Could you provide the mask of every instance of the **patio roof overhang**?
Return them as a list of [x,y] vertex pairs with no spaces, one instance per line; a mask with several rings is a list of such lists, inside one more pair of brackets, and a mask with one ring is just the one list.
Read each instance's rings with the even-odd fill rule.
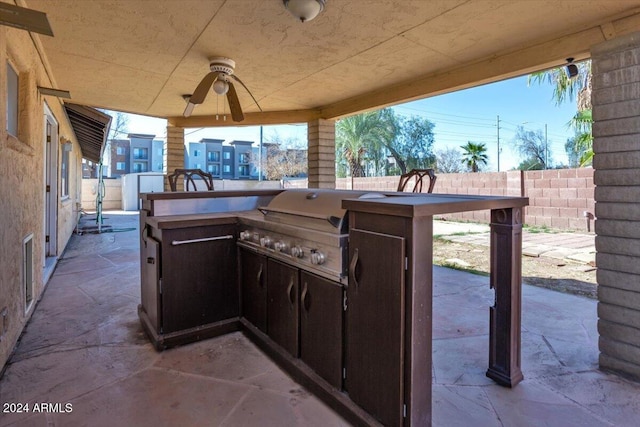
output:
[[67,0],[58,3],[47,0],[23,0],[26,6],[46,13],[56,37],[34,35],[50,69],[51,87],[63,87],[73,93],[75,103],[169,119],[170,124],[183,127],[239,125],[231,120],[216,120],[216,114],[230,111],[223,99],[212,94],[187,118],[181,117],[185,106],[183,95],[192,93],[209,68],[209,56],[225,56],[236,60],[236,73],[251,90],[265,112],[261,112],[246,92],[238,85],[237,90],[246,118],[242,125],[306,122],[317,118],[334,119],[369,110],[491,82],[565,64],[567,58],[586,59],[592,45],[640,29],[640,0],[610,0],[604,1],[540,0],[518,1],[453,0],[427,1],[388,0],[363,6],[362,0],[330,0],[319,17],[303,25],[290,16],[280,1],[145,1]]
[[93,108],[75,104],[65,103],[65,109],[68,117],[80,146],[82,153],[82,157],[93,162],[99,163],[104,149],[112,117]]

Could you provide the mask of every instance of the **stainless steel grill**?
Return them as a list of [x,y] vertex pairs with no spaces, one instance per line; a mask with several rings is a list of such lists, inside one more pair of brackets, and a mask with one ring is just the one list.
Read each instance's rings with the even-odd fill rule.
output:
[[238,245],[254,248],[263,253],[336,281],[346,283],[348,248],[348,219],[347,212],[342,206],[342,199],[365,197],[384,197],[383,194],[353,191],[309,189],[287,190],[274,197],[268,205],[259,207],[258,212],[245,213],[240,216],[241,231]]

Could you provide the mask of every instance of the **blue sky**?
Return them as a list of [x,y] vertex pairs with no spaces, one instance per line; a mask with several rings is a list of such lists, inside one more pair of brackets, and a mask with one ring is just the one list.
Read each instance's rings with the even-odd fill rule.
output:
[[[500,118],[500,170],[512,169],[520,163],[520,159],[514,148],[513,140],[517,127],[521,125],[528,130],[544,132],[546,123],[550,157],[554,164],[568,163],[563,144],[574,134],[566,125],[576,112],[575,102],[569,102],[557,107],[552,99],[552,86],[545,84],[528,86],[526,76],[399,105],[394,107],[398,113],[408,116],[416,115],[427,118],[434,123],[434,151],[451,147],[458,148],[469,141],[486,143],[489,156],[488,170],[497,171],[497,119]],[[234,139],[259,141],[259,127],[185,129],[186,142],[194,142],[204,138]],[[166,124],[164,120],[131,115],[128,132],[154,134],[162,138],[166,133]],[[264,128],[264,136],[267,140],[276,132],[283,138],[306,141],[306,125],[289,125],[285,126],[270,126]]]

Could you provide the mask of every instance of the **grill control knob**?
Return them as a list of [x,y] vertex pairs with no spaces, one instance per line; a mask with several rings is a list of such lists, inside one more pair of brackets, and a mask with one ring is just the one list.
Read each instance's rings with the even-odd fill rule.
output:
[[274,245],[274,249],[278,252],[286,252],[288,246],[286,242],[282,241],[276,241]]
[[260,245],[267,248],[271,248],[273,243],[271,237],[267,236],[260,238]]
[[243,240],[250,240],[252,235],[253,234],[249,231],[247,230],[240,232],[240,239]]
[[311,260],[311,263],[316,265],[320,265],[324,263],[326,259],[325,255],[321,252],[317,251],[313,251],[310,256]]
[[302,258],[304,255],[303,249],[298,245],[291,247],[291,255],[296,258]]

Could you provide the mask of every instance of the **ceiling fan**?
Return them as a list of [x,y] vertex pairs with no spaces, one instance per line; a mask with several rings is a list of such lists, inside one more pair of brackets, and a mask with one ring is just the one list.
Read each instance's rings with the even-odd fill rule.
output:
[[262,110],[257,101],[243,82],[234,74],[235,62],[231,59],[223,57],[211,57],[209,61],[210,72],[200,82],[191,96],[184,96],[188,103],[183,113],[184,117],[189,117],[193,111],[195,106],[203,103],[211,87],[217,95],[226,95],[233,120],[239,122],[244,120],[244,115],[237,96],[237,93],[231,80],[234,80],[242,85],[252,98],[260,110]]

